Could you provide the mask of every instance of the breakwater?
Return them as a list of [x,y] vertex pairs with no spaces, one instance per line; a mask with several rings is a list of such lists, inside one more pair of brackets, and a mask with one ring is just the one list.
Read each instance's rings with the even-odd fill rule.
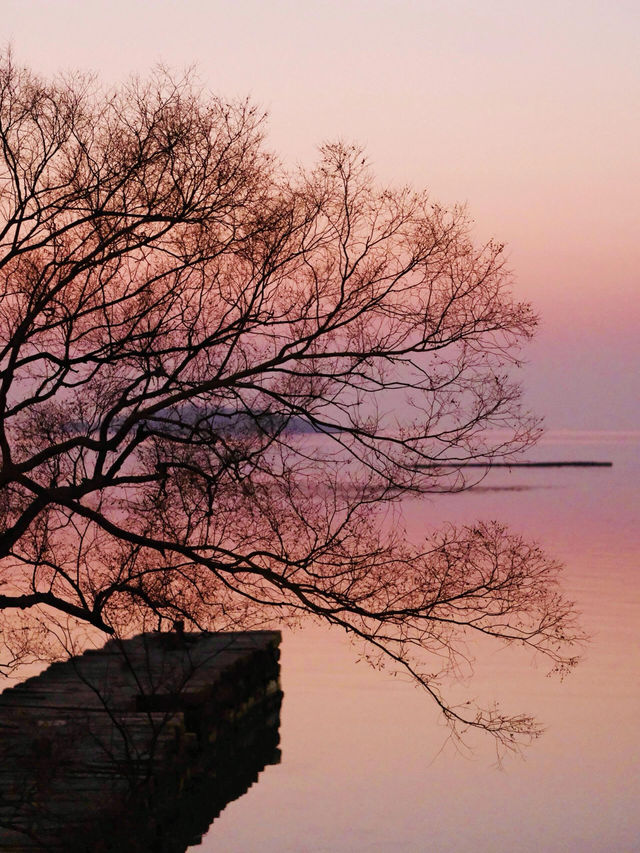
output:
[[279,681],[279,632],[206,634],[178,632],[146,633],[124,641],[110,640],[104,647],[50,666],[45,672],[0,693],[0,851],[23,853],[39,850],[103,853],[182,853],[191,844],[196,844],[225,804],[243,794],[266,765],[279,762],[279,715],[282,696]]

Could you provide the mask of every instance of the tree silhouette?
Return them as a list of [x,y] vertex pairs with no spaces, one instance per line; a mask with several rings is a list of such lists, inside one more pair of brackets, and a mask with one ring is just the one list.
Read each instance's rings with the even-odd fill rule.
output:
[[[468,461],[507,458],[536,439],[537,423],[520,407],[519,390],[506,371],[537,322],[529,306],[513,300],[500,244],[472,245],[465,211],[434,205],[425,192],[379,189],[360,150],[340,143],[323,146],[316,168],[288,173],[263,145],[263,117],[249,103],[227,103],[163,72],[108,93],[83,76],[44,81],[6,56],[0,70],[0,452],[0,605],[7,666],[33,654],[50,634],[80,623],[117,634],[181,619],[194,628],[248,628],[314,615],[342,627],[375,655],[406,669],[434,697],[452,726],[486,728],[505,744],[538,731],[530,718],[450,706],[440,691],[439,677],[455,664],[463,635],[476,632],[532,646],[561,668],[574,662],[568,648],[577,637],[571,606],[557,590],[557,565],[497,524],[445,530],[414,546],[388,518],[402,495],[463,489]],[[425,655],[437,671],[425,671]]]

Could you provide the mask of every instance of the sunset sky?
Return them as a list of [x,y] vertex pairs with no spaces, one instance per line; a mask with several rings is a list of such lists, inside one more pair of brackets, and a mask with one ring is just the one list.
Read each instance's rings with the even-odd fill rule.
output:
[[318,143],[338,137],[364,145],[381,181],[428,187],[439,202],[468,202],[478,241],[492,236],[507,243],[518,297],[532,301],[544,321],[537,341],[525,353],[529,363],[523,377],[528,400],[551,428],[638,430],[640,418],[640,7],[637,0],[539,0],[535,3],[518,0],[236,0],[163,0],[3,0],[1,40],[12,44],[16,60],[46,74],[65,69],[94,70],[104,82],[117,82],[136,72],[144,75],[159,61],[178,71],[194,65],[203,84],[226,97],[249,96],[269,112],[269,143],[287,164],[312,162]]

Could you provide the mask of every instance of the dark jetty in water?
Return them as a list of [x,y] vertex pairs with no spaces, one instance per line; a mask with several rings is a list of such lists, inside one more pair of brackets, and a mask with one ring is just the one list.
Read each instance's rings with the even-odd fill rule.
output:
[[266,765],[279,763],[279,718],[282,696],[279,680],[279,632],[256,632],[213,634],[179,632],[146,633],[125,641],[110,640],[104,647],[50,666],[44,673],[0,693],[0,851],[27,853],[37,850],[103,853],[180,853],[199,840],[226,804],[244,794]]

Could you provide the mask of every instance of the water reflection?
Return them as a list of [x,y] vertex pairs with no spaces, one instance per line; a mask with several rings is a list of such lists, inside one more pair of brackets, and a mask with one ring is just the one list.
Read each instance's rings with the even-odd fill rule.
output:
[[[507,649],[477,661],[475,687],[489,696],[501,696],[507,708],[532,710],[547,727],[544,736],[527,752],[526,761],[509,762],[503,772],[496,772],[490,744],[478,743],[474,762],[450,748],[441,749],[446,735],[432,706],[409,684],[354,662],[354,652],[340,633],[315,627],[285,636],[283,671],[288,700],[283,707],[283,763],[243,797],[225,809],[198,850],[204,853],[372,852],[437,853],[604,853],[637,850],[640,831],[637,803],[640,792],[637,727],[640,710],[638,635],[640,607],[640,526],[638,522],[640,471],[637,441],[614,445],[605,455],[615,457],[612,470],[492,473],[493,491],[471,492],[406,505],[407,524],[413,534],[444,519],[464,523],[477,518],[502,518],[526,535],[533,536],[566,564],[565,586],[583,614],[586,631],[593,637],[580,667],[564,683],[544,678],[544,670],[528,668]],[[213,802],[218,780],[214,777],[198,788]],[[521,484],[541,487],[514,492]],[[188,796],[180,808],[190,809]]]
[[565,563],[563,586],[580,609],[585,630],[592,637],[579,667],[566,680],[546,679],[544,667],[528,667],[529,659],[508,649],[481,654],[476,644],[469,650],[476,655],[474,689],[481,698],[499,696],[506,709],[527,708],[543,722],[546,731],[521,760],[511,760],[498,772],[491,743],[477,739],[472,760],[452,747],[434,709],[412,685],[354,662],[354,651],[340,633],[313,628],[283,637],[283,677],[287,698],[282,721],[283,763],[246,797],[226,809],[202,844],[202,853],[237,851],[244,853],[355,853],[515,853],[629,853],[640,850],[638,718],[640,714],[640,657],[637,650],[640,619],[640,452],[640,434],[625,436],[574,435],[540,448],[539,457],[613,459],[613,469],[493,472],[483,485],[508,486],[541,484],[541,489],[465,493],[405,504],[405,516],[410,535],[447,520],[465,524],[477,518],[501,518]]
[[253,632],[245,634],[203,635],[147,634],[59,664],[0,695],[0,851],[52,850],[139,853],[181,853],[198,841],[226,805],[246,792],[266,765],[280,763],[279,726],[282,694],[279,688],[279,635],[272,632]]

